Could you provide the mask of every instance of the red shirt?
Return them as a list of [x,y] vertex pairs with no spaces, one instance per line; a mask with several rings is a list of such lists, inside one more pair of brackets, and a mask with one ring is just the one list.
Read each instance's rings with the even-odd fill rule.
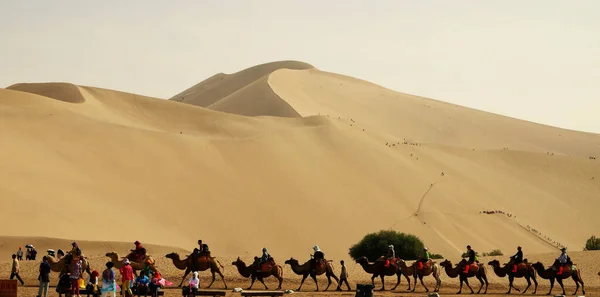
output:
[[120,270],[121,276],[122,274],[122,279],[123,281],[128,280],[133,280],[133,270],[131,266],[132,265],[124,265]]

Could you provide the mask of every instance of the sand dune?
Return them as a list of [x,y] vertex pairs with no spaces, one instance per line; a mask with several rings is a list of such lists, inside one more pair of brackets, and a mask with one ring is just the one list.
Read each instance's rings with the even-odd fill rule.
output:
[[[499,248],[509,254],[519,244],[529,253],[556,253],[555,240],[575,251],[582,249],[585,239],[595,232],[600,220],[593,211],[600,195],[600,167],[593,157],[600,149],[600,135],[554,128],[387,90],[371,83],[318,70],[307,64],[286,62],[262,65],[229,75],[217,75],[167,100],[91,87],[60,84],[25,84],[0,90],[0,173],[1,225],[20,223],[18,228],[4,229],[2,236],[39,236],[96,241],[144,242],[192,249],[198,237],[206,240],[216,253],[226,255],[254,255],[265,245],[276,257],[307,259],[313,245],[318,244],[331,259],[347,259],[348,248],[366,233],[389,228],[419,235],[433,252],[455,259],[469,243],[480,253]],[[502,210],[514,216],[480,214],[481,210]],[[538,235],[527,229],[527,225],[538,230]]]

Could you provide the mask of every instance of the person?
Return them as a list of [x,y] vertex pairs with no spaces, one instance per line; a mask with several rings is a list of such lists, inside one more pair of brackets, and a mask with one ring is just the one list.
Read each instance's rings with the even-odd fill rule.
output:
[[23,259],[23,251],[21,247],[19,247],[17,253],[16,252],[17,258],[17,260],[22,261]]
[[131,252],[131,261],[138,262],[142,261],[146,256],[147,251],[146,250],[139,241],[134,241],[135,249],[130,250]]
[[418,262],[418,268],[419,270],[423,270],[424,268],[424,264],[428,262],[430,259],[430,254],[427,247],[425,247],[424,246],[422,255],[420,258]]
[[133,277],[133,270],[130,264],[130,263],[129,259],[125,258],[123,262],[124,266],[120,268],[120,273],[122,277],[122,289],[124,292],[124,296],[126,297],[133,296],[131,289],[131,283],[134,278]]
[[324,254],[320,249],[318,245],[313,246],[314,254],[315,255],[311,255],[312,257],[310,264],[311,264],[311,268],[312,272],[316,272],[316,268],[317,264],[320,264],[324,259]]
[[144,273],[150,280],[154,274],[154,270],[153,266],[151,266],[152,261],[149,259],[148,258],[145,262],[145,265],[141,272],[142,273]]
[[199,283],[198,272],[196,271],[194,271],[192,276],[191,277],[188,281],[189,291],[189,295],[187,296],[196,296],[196,294],[198,291],[199,287]]
[[142,294],[146,297],[149,290],[149,284],[150,280],[144,271],[142,271],[135,281],[135,285],[138,297]]
[[53,249],[48,249],[47,252],[47,256],[56,257],[55,252]]
[[13,261],[12,266],[10,278],[11,280],[15,278],[15,276],[23,286],[24,284],[24,282],[19,275],[20,269],[19,260],[18,262],[16,254],[13,254],[12,257]]
[[261,266],[262,264],[267,262],[271,257],[267,251],[267,250],[264,246],[262,249],[262,255],[259,259],[258,257],[257,266],[257,272],[261,272]]
[[109,296],[116,297],[116,290],[115,275],[113,270],[112,269],[115,265],[110,261],[106,263],[106,269],[103,271],[102,276],[102,286],[100,290],[102,295],[100,296],[105,297]]
[[98,291],[98,283],[99,273],[97,270],[93,270],[90,276],[86,285],[86,289],[88,292],[88,297],[90,294],[91,291],[93,296],[95,294],[93,293]]
[[38,293],[37,297],[46,297],[48,296],[48,292],[50,280],[49,278],[50,276],[51,269],[47,256],[43,256],[41,264],[40,262],[39,271],[39,276],[38,278],[40,282]]
[[555,260],[557,261],[559,265],[557,275],[562,275],[564,267],[568,262],[569,258],[566,252],[566,247],[562,247],[564,248],[561,248],[561,255]]
[[337,289],[335,290],[338,291],[342,291],[341,287],[343,283],[345,283],[349,292],[351,289],[348,282],[348,277],[347,268],[345,265],[344,260],[341,260],[340,263],[341,267],[341,271]]
[[468,257],[467,263],[465,267],[464,273],[467,274],[469,271],[471,263],[472,264],[476,262],[477,262],[476,256],[476,252],[472,249],[470,245],[467,245],[467,259]]
[[35,262],[37,254],[37,249],[36,251],[35,247],[32,247],[30,254],[30,260],[34,260]]
[[389,246],[388,244],[388,251],[387,249],[386,256],[385,267],[389,267],[391,262],[395,260],[395,251],[394,246],[390,244]]
[[65,254],[63,250],[62,249],[58,249],[56,255],[57,253],[57,261],[59,261],[64,258]]
[[76,242],[72,242],[72,248],[65,256],[65,267],[68,271],[70,265],[80,259],[82,254],[81,250]]
[[80,297],[80,286],[78,281],[81,277],[82,271],[82,261],[80,260],[72,260],[75,262],[70,265],[70,271],[69,269],[70,274],[71,286],[71,295],[74,296]]
[[518,246],[517,248],[517,252],[515,255],[511,256],[511,261],[513,265],[513,267],[512,272],[515,273],[517,272],[518,264],[522,263],[523,261],[523,254],[521,246]]

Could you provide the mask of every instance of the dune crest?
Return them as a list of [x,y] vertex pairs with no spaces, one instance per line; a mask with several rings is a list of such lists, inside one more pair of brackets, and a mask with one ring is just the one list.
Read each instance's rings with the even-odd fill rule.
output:
[[71,103],[81,103],[85,101],[79,90],[77,86],[69,83],[54,82],[52,83],[21,83],[12,85],[6,88],[8,89],[31,93],[36,94],[58,100]]

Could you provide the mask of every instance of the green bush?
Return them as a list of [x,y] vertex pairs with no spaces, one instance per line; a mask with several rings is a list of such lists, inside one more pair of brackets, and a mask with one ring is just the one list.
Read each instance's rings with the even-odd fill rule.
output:
[[500,249],[496,249],[494,250],[490,251],[492,252],[486,253],[485,252],[482,254],[485,258],[485,256],[503,256],[503,254]]
[[584,250],[588,251],[589,250],[600,250],[600,238],[598,238],[593,235],[591,237],[587,239],[586,244]]
[[436,254],[432,253],[430,255],[431,259],[444,259],[444,256],[440,254]]
[[390,230],[382,230],[378,232],[367,234],[361,241],[354,245],[349,250],[349,255],[355,260],[363,256],[367,257],[369,261],[374,261],[378,258],[386,254],[388,249],[388,245],[392,244],[395,250],[396,256],[406,260],[416,260],[422,253],[424,246],[423,242],[416,236]]

